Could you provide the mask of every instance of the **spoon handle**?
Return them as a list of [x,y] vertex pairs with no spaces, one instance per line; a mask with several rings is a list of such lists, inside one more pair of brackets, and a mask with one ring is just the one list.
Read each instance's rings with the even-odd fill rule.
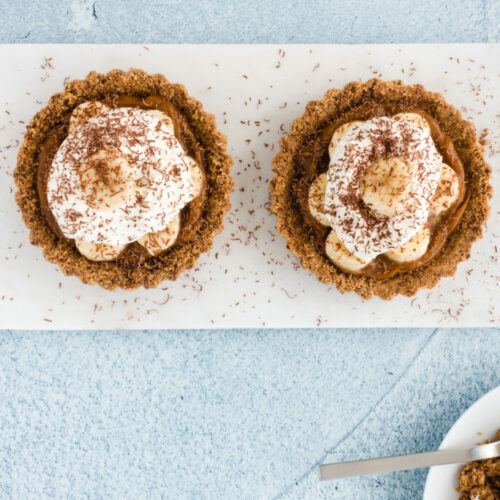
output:
[[443,450],[414,454],[379,458],[335,463],[319,465],[320,480],[328,480],[351,476],[385,473],[393,471],[404,470],[456,463],[463,463],[475,460],[479,458],[492,458],[500,454],[499,448],[491,445],[481,445],[468,450]]

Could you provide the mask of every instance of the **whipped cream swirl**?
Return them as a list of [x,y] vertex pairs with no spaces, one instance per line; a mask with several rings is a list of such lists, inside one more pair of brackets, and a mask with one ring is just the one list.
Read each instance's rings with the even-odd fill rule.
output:
[[54,157],[49,174],[47,189],[48,202],[56,221],[65,237],[90,243],[119,247],[138,240],[146,234],[164,230],[178,215],[180,210],[195,197],[195,193],[188,158],[174,134],[172,120],[160,111],[135,108],[115,108],[96,115],[70,131]]
[[[428,219],[430,202],[436,191],[439,179],[442,159],[433,142],[429,130],[408,121],[402,121],[386,117],[381,117],[361,122],[354,122],[340,138],[334,148],[330,148],[330,158],[324,203],[326,217],[348,250],[367,263],[378,255],[399,247],[411,239]],[[388,211],[378,211],[364,201],[361,187],[364,174],[375,165],[385,171],[387,177],[404,172],[404,193],[396,193],[399,197],[398,205]],[[371,184],[370,189],[373,197],[373,192],[386,187]],[[392,193],[381,192],[387,198]]]

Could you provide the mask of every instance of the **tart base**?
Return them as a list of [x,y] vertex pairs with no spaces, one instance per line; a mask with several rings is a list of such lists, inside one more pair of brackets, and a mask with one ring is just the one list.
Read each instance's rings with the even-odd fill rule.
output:
[[[113,70],[105,74],[92,72],[84,79],[69,82],[62,92],[51,97],[47,106],[37,113],[29,124],[19,152],[14,177],[17,188],[16,199],[24,220],[29,229],[31,243],[40,246],[46,259],[59,266],[66,275],[75,275],[87,284],[96,284],[106,289],[134,289],[139,287],[154,288],[165,280],[174,280],[184,271],[193,267],[201,254],[211,249],[213,238],[223,229],[223,217],[230,207],[230,195],[233,185],[230,175],[232,160],[227,150],[227,139],[217,128],[214,116],[205,112],[200,102],[190,96],[183,85],[171,83],[162,74],[151,75],[141,70],[133,69],[128,71]],[[49,131],[60,124],[64,117],[82,102],[103,99],[108,95],[124,94],[141,96],[160,95],[170,100],[186,117],[203,149],[207,183],[207,198],[198,232],[190,241],[182,241],[175,245],[165,254],[145,260],[132,269],[117,262],[92,262],[81,255],[72,241],[63,238],[52,230],[42,212],[37,188],[38,152]]]
[[[397,295],[413,296],[420,288],[430,288],[436,285],[441,277],[454,275],[458,263],[469,258],[472,242],[482,237],[484,225],[489,213],[489,199],[493,191],[489,182],[491,170],[486,162],[473,125],[464,119],[459,111],[445,101],[440,94],[427,91],[422,85],[406,85],[399,81],[385,81],[373,79],[363,83],[353,82],[340,89],[329,89],[321,100],[312,101],[307,105],[304,114],[293,122],[290,132],[282,138],[279,152],[273,160],[273,178],[271,182],[272,200],[271,209],[277,218],[277,228],[287,241],[289,250],[298,257],[302,266],[317,275],[319,280],[328,284],[334,284],[342,292],[355,292],[364,298],[376,296],[389,300]],[[424,110],[437,121],[442,129],[452,140],[456,150],[464,165],[470,199],[458,227],[451,234],[441,252],[427,264],[419,268],[398,274],[386,280],[343,272],[330,261],[324,252],[319,251],[317,239],[308,229],[310,224],[294,196],[293,185],[301,176],[296,160],[305,142],[325,126],[335,122],[342,123],[342,116],[357,106],[383,104],[389,102],[402,112],[417,108]]]

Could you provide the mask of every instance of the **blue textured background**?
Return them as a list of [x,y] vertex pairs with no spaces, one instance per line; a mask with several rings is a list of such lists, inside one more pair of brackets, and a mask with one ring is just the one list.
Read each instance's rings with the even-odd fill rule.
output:
[[[408,499],[421,497],[426,471],[415,471],[318,485],[316,466],[329,452],[337,459],[434,449],[459,414],[483,393],[499,384],[500,334],[499,330],[388,330],[258,331],[68,332],[0,332],[0,494],[2,498],[284,498]],[[446,2],[401,0],[364,2],[320,0],[313,2],[259,0],[255,2],[187,1],[16,1],[1,0],[0,42],[329,42],[333,43],[394,42],[498,42],[500,6],[496,0]]]

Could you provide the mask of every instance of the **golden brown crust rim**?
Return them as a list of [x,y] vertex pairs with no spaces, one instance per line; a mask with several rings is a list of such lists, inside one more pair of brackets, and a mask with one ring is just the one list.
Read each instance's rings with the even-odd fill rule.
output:
[[[282,138],[279,151],[273,160],[273,178],[271,182],[272,200],[271,209],[277,218],[277,228],[287,241],[289,250],[298,257],[303,267],[316,274],[320,281],[335,285],[342,292],[356,292],[364,298],[378,296],[384,299],[390,299],[397,295],[413,296],[420,288],[430,288],[436,285],[441,277],[454,275],[458,263],[469,258],[472,243],[482,237],[484,225],[489,213],[489,199],[493,191],[489,181],[491,170],[486,162],[473,125],[464,119],[459,111],[445,101],[440,94],[427,91],[422,85],[406,85],[399,81],[386,81],[372,79],[363,83],[353,82],[340,89],[329,89],[321,99],[309,102],[303,115],[294,121],[290,132]],[[438,121],[441,128],[452,140],[459,156],[463,162],[470,192],[470,200],[459,225],[451,235],[439,255],[423,267],[397,275],[385,281],[380,281],[370,277],[346,273],[338,269],[325,255],[321,254],[308,235],[301,211],[293,197],[291,186],[297,173],[295,160],[305,140],[326,124],[341,118],[342,114],[359,105],[367,103],[385,103],[402,102],[402,109],[420,108],[427,112]]]
[[[21,210],[23,218],[29,229],[31,242],[41,247],[47,260],[58,265],[65,274],[78,276],[85,283],[99,285],[107,289],[134,289],[142,286],[148,288],[156,287],[164,280],[175,280],[183,271],[193,267],[202,253],[210,249],[214,236],[222,230],[224,214],[230,209],[230,194],[233,184],[230,175],[232,160],[227,150],[227,139],[217,128],[214,116],[205,112],[200,102],[190,96],[183,85],[171,83],[161,74],[152,75],[137,69],[127,71],[113,70],[105,74],[92,72],[84,79],[69,82],[62,92],[51,97],[47,106],[35,115],[29,124],[19,152],[14,177],[17,187],[16,200]],[[71,242],[57,236],[50,228],[41,212],[36,183],[38,166],[37,159],[39,148],[49,130],[60,122],[63,116],[84,101],[102,98],[109,94],[160,95],[172,101],[187,118],[203,149],[206,165],[208,197],[198,235],[193,241],[179,243],[164,255],[150,259],[141,266],[132,270],[121,267],[117,262],[91,262],[79,253]]]

